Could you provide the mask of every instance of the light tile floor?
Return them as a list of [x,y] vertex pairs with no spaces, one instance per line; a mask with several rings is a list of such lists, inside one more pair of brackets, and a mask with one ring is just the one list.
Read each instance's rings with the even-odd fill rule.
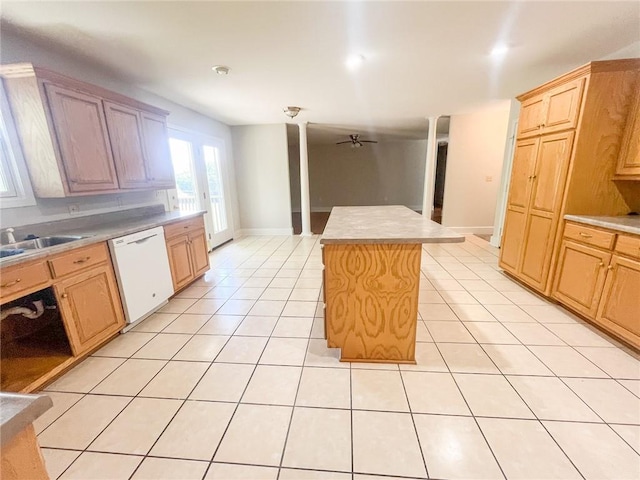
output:
[[47,388],[55,406],[35,423],[51,478],[74,479],[291,479],[478,478],[640,479],[640,361],[629,351],[563,309],[525,290],[497,269],[497,251],[475,236],[460,244],[426,245],[423,250],[416,365],[347,364],[338,362],[338,352],[327,348],[323,336],[321,294],[322,263],[318,237],[247,237],[218,249],[211,256],[211,272],[169,302],[161,311],[107,345]]

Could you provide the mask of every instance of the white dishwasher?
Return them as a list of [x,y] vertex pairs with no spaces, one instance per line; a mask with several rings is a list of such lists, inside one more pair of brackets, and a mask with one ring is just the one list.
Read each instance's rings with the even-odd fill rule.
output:
[[[163,227],[154,228],[110,240],[109,245],[114,263],[127,323],[131,324],[149,315],[163,305],[174,292],[165,241]],[[132,325],[127,325],[124,330],[128,330]]]

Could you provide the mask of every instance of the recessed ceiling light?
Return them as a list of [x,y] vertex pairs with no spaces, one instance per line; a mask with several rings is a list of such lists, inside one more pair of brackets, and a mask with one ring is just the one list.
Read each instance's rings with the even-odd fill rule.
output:
[[508,45],[504,44],[497,44],[491,51],[490,55],[493,57],[501,57],[505,55],[508,51],[509,49]]
[[219,75],[226,75],[228,74],[230,70],[229,67],[221,65],[217,65],[212,67],[212,70]]
[[361,54],[353,54],[348,57],[345,62],[346,67],[350,70],[354,70],[361,66],[364,62],[365,60],[365,56]]

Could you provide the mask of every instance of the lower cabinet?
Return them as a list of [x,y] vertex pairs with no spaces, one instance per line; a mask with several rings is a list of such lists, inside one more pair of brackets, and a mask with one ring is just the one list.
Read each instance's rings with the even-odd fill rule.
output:
[[553,291],[554,297],[575,310],[589,317],[594,318],[596,314],[610,259],[612,254],[597,249],[570,241],[564,240],[561,245],[556,278]]
[[165,236],[174,289],[177,292],[210,269],[207,239],[202,216],[198,218],[175,223],[165,227]]
[[123,328],[125,321],[121,302],[107,244],[103,242],[72,249],[35,260],[0,269],[0,302],[3,307],[25,306],[33,310],[34,302],[42,302],[41,306],[46,307],[36,319],[26,320],[17,314],[8,315],[3,321],[3,333],[0,343],[2,362],[1,390],[26,393],[37,390],[114,336]]
[[591,320],[596,324],[636,347],[640,349],[640,237],[587,227],[578,228],[576,224],[566,223],[551,295],[563,304]]
[[108,338],[120,330],[124,324],[124,319],[116,282],[111,266],[104,264],[56,283],[54,286],[70,343],[74,355],[80,355]]
[[636,344],[640,344],[640,261],[625,258],[617,255],[613,255],[606,279],[601,301],[597,313],[597,321],[622,336],[636,340]]

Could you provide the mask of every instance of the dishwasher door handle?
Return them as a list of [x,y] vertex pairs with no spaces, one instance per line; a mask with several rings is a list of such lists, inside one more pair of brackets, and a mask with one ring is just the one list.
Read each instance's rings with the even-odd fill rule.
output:
[[127,245],[136,244],[141,244],[152,238],[157,236],[157,234],[152,234],[154,235],[147,236],[135,241],[129,242],[128,241]]

